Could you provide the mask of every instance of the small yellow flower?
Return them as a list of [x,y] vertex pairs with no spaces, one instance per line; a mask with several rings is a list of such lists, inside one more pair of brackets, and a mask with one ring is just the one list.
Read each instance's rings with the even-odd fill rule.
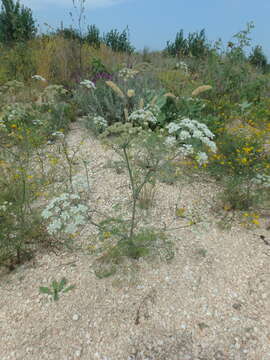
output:
[[259,219],[253,219],[252,222],[256,225],[260,225],[260,224],[258,220]]
[[129,89],[127,92],[127,96],[130,98],[135,96],[135,91],[133,89]]
[[109,232],[103,232],[103,235],[104,239],[107,239],[111,237],[111,233]]
[[177,208],[175,213],[177,217],[186,217],[184,216],[186,209],[185,208]]
[[232,208],[231,204],[227,203],[223,206],[223,209],[226,211],[230,211]]
[[243,151],[248,154],[254,149],[252,146],[250,147],[243,147]]

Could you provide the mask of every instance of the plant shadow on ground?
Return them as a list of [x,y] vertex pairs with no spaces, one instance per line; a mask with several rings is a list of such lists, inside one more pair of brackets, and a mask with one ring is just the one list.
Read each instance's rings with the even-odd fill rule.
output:
[[[118,240],[114,241],[114,245],[109,245],[106,249],[103,249],[101,256],[97,258],[94,267],[95,274],[99,278],[104,278],[113,275],[117,272],[118,268],[125,264],[125,260],[129,259],[132,261],[137,261],[141,258],[154,259],[152,258],[158,257],[163,260],[168,262],[173,259],[174,256],[173,243],[167,239],[164,233],[155,231],[151,229],[143,229],[134,234],[130,240],[120,236]],[[104,234],[107,236],[108,232]]]
[[[197,344],[195,344],[191,332],[186,330],[182,331],[176,331],[166,334],[160,334],[156,337],[140,336],[134,340],[132,347],[131,353],[128,359],[131,360],[178,360],[187,359],[194,360],[192,359],[211,360],[223,360],[227,359],[226,354],[215,346],[197,350]],[[198,324],[199,327],[202,324]]]

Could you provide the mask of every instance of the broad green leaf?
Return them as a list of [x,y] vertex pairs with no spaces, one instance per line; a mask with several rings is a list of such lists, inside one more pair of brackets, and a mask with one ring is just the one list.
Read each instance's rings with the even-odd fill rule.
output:
[[51,290],[47,287],[40,287],[39,290],[41,293],[52,295],[53,294]]
[[54,295],[53,297],[54,301],[58,301],[59,300],[59,296],[57,290],[56,292],[55,290]]
[[58,291],[58,288],[59,286],[56,280],[53,280],[52,283],[52,288],[55,290],[53,291]]
[[75,285],[71,285],[62,291],[64,292],[62,293],[65,293],[75,288]]
[[62,291],[65,286],[67,283],[67,282],[66,278],[63,277],[60,282],[58,287],[58,291]]

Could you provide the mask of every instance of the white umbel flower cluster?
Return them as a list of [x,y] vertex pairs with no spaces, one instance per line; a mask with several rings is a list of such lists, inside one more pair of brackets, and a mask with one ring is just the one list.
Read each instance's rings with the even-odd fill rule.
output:
[[262,174],[257,174],[255,178],[252,179],[252,181],[254,184],[262,186],[266,188],[270,188],[270,175]]
[[187,75],[189,72],[188,66],[184,61],[180,61],[176,63],[176,68],[179,69],[183,70]]
[[180,148],[180,154],[184,156],[185,157],[189,156],[194,154],[194,149],[192,145],[187,144],[183,144]]
[[6,212],[9,208],[11,205],[12,207],[12,203],[7,201],[3,201],[5,202],[0,203],[0,215],[2,212],[2,214]]
[[207,164],[208,160],[208,155],[204,152],[198,152],[197,157],[196,155],[196,160],[197,162],[200,166],[204,164]]
[[33,75],[32,78],[34,80],[45,82],[47,81],[45,78],[40,75]]
[[196,145],[196,148],[193,146],[194,142],[198,144],[198,142],[210,149],[212,152],[216,152],[217,148],[215,143],[213,139],[215,135],[211,132],[205,124],[201,123],[196,120],[186,119],[181,119],[177,122],[172,122],[166,126],[169,134],[165,140],[165,144],[170,147],[180,145],[179,152],[184,157],[192,155],[197,162],[200,166],[206,164],[208,161],[208,156],[206,152],[200,151]]
[[81,80],[80,85],[86,87],[88,89],[96,89],[96,87],[94,83],[91,81],[86,79],[82,81]]
[[175,146],[177,142],[175,137],[173,136],[170,136],[166,137],[165,141],[165,145],[169,146],[170,147]]
[[215,136],[208,128],[205,124],[201,123],[196,120],[192,120],[187,118],[185,118],[176,123],[172,121],[167,127],[169,134],[174,134],[179,140],[184,142],[189,139],[194,139],[198,140],[205,145],[210,148],[212,152],[216,152],[217,148],[215,142],[212,140]]
[[58,233],[62,233],[70,235],[74,234],[78,231],[80,227],[86,224],[87,220],[88,206],[84,205],[80,203],[80,196],[76,194],[64,193],[58,197],[54,198],[41,213],[42,218],[47,221],[47,230],[50,235],[54,235]]
[[119,74],[119,77],[123,79],[125,82],[129,80],[129,79],[133,79],[138,73],[138,71],[130,68],[124,68],[120,70],[118,74]]
[[129,115],[128,120],[135,124],[142,125],[157,124],[158,120],[157,119],[154,115],[152,111],[145,109],[140,109],[133,112]]
[[94,124],[98,129],[103,130],[107,128],[108,127],[108,123],[106,119],[101,116],[94,116],[92,119]]

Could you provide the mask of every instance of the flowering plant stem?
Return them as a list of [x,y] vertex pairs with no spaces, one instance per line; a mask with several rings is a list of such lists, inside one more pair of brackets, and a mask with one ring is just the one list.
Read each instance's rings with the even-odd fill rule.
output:
[[135,223],[136,213],[136,206],[139,195],[143,187],[149,180],[152,174],[153,170],[154,169],[149,169],[149,170],[145,176],[145,177],[141,184],[136,188],[133,174],[127,152],[127,146],[123,147],[124,158],[126,162],[130,181],[132,193],[132,209],[131,222],[129,236],[129,240],[132,244],[132,238],[134,234]]

